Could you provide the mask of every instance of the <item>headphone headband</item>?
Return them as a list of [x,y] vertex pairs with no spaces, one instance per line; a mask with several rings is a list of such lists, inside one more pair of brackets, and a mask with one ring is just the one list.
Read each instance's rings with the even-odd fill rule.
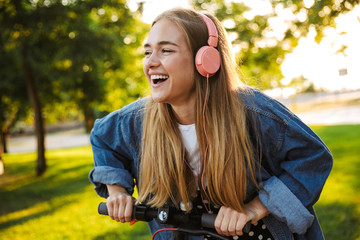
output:
[[208,17],[205,14],[199,13],[205,23],[207,27],[209,36],[208,41],[208,45],[212,47],[217,47],[218,41],[218,33],[215,25],[213,21]]

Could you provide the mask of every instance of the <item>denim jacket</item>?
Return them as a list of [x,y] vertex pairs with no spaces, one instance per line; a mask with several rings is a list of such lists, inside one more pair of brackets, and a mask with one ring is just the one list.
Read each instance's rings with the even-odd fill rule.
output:
[[[248,196],[254,196],[254,192],[259,195],[260,200],[270,213],[263,220],[276,240],[291,240],[293,235],[296,240],[319,240],[324,239],[320,226],[314,211],[313,206],[318,200],[323,187],[332,167],[332,157],[329,150],[317,135],[296,116],[280,103],[257,90],[252,89],[241,94],[247,110],[251,115],[256,116],[259,122],[260,139],[262,147],[261,184],[262,188],[259,192],[250,184],[247,188]],[[107,198],[108,194],[106,184],[115,184],[125,187],[131,195],[138,178],[138,164],[141,148],[143,111],[146,103],[146,97],[113,112],[101,119],[96,120],[90,139],[92,146],[95,166],[89,174],[89,179],[95,186],[96,192],[101,196]],[[152,233],[163,227],[155,221],[151,221],[149,226]],[[158,239],[171,239],[171,232],[161,232]],[[200,239],[198,236],[190,239]]]

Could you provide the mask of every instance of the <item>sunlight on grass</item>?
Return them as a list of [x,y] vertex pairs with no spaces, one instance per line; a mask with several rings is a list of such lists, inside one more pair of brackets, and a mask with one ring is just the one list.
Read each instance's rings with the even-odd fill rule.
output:
[[48,166],[47,172],[42,177],[35,177],[36,156],[34,153],[8,154],[4,156],[6,167],[6,174],[0,177],[0,239],[22,239],[134,239],[134,233],[137,239],[146,239],[150,236],[146,223],[138,223],[132,227],[112,221],[109,217],[101,216],[97,213],[97,206],[99,202],[105,200],[96,195],[87,177],[89,172],[93,166],[91,147],[47,151],[46,155]]
[[[0,239],[8,240],[33,239],[92,239],[96,240],[105,239],[118,239],[122,240],[143,239],[152,239],[146,223],[139,222],[132,226],[115,222],[106,216],[102,216],[97,213],[97,207],[98,203],[105,200],[96,195],[88,179],[88,174],[93,166],[92,154],[90,146],[70,149],[46,151],[48,170],[42,177],[35,177],[36,156],[34,153],[6,154],[4,158],[6,173],[0,177]],[[330,149],[334,157],[334,166],[319,201],[315,206],[322,227],[327,240],[360,240],[360,179],[358,175],[360,168],[360,125],[347,126],[313,126],[312,128],[325,142]]]
[[[97,203],[103,200],[93,194],[92,186],[88,186],[85,191],[77,194],[73,194],[53,199],[48,203],[42,203],[38,205],[48,205],[47,209],[37,207],[38,212],[24,220],[19,219],[19,224],[14,224],[3,232],[8,239],[23,239],[24,235],[28,239],[45,239],[44,236],[48,239],[107,239],[98,236],[110,232],[115,232],[120,235],[129,232],[132,230],[128,224],[120,224],[113,221],[105,216],[101,216],[97,214]],[[147,225],[143,223],[137,223],[133,228],[141,229],[146,235],[147,231]],[[4,225],[0,222],[0,226]],[[123,239],[118,237],[117,239]]]
[[327,145],[333,154],[334,162],[333,168],[328,180],[323,190],[320,200],[315,206],[320,222],[324,230],[325,238],[335,240],[339,239],[360,240],[360,179],[358,175],[360,168],[360,163],[359,159],[360,155],[360,125],[341,125],[339,126],[324,126],[312,127],[319,135]]
[[40,212],[48,211],[51,207],[49,203],[46,202],[44,203],[37,204],[29,208],[23,209],[19,211],[13,212],[3,216],[0,216],[0,225],[4,224],[7,222],[13,221],[11,222],[19,221],[22,219],[24,219],[33,215],[36,215],[42,213]]

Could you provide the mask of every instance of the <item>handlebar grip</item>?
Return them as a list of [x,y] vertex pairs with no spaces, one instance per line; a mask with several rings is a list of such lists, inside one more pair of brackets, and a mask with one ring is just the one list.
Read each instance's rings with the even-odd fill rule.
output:
[[[210,214],[204,213],[206,214],[202,214],[201,219],[201,226],[204,227],[208,228],[215,229],[214,223],[217,215],[215,214]],[[107,207],[106,202],[100,202],[98,206],[98,213],[102,215],[108,215],[108,211]],[[140,218],[139,220],[144,221],[148,221],[154,218],[156,218],[157,214],[154,212],[147,213],[152,217],[149,219],[147,219],[147,217],[145,215],[144,209],[140,208],[137,210],[141,211],[141,213],[137,215],[142,216],[143,216],[143,219]],[[243,229],[243,232],[248,233],[250,230],[251,225],[251,221],[247,222]],[[135,211],[133,211],[133,214],[135,214]],[[134,215],[133,218],[135,218]]]
[[[215,228],[214,223],[215,225],[215,220],[217,216],[216,214],[203,214],[201,218],[201,225],[204,227],[213,229]],[[251,226],[251,221],[248,221],[244,227],[242,232],[249,233]]]
[[245,225],[242,231],[245,233],[249,233],[250,231],[251,225],[251,221],[248,221]]
[[214,225],[215,221],[217,215],[215,214],[203,214],[201,217],[201,225],[204,227],[214,229]]
[[104,215],[108,215],[108,211],[107,206],[105,202],[101,202],[98,206],[98,213]]

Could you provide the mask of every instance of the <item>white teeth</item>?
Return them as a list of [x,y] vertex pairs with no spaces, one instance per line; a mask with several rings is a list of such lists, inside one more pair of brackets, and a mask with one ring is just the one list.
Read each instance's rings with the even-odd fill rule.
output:
[[166,79],[169,77],[166,75],[151,75],[151,80]]

